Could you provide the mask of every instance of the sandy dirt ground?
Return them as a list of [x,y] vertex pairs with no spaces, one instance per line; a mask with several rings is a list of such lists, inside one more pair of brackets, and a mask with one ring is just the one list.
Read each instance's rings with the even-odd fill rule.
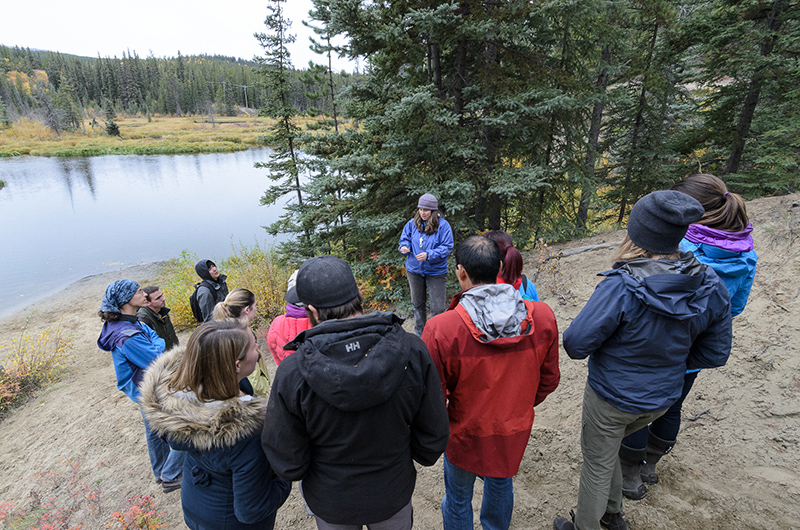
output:
[[[760,260],[748,307],[734,321],[734,348],[729,362],[724,368],[703,371],[686,401],[682,429],[675,450],[659,464],[660,481],[641,502],[625,501],[625,517],[633,530],[800,528],[800,354],[800,308],[800,194],[763,199],[747,203]],[[102,324],[95,315],[106,286],[115,279],[132,278],[144,283],[158,275],[160,264],[154,263],[83,279],[60,293],[0,322],[0,343],[19,333],[28,319],[31,331],[58,325],[73,338],[72,370],[62,381],[37,395],[0,424],[0,500],[24,504],[35,482],[35,473],[64,470],[66,457],[81,464],[82,480],[102,486],[102,513],[117,510],[123,497],[152,493],[171,528],[183,528],[179,493],[163,494],[150,473],[141,418],[137,406],[117,390],[110,355],[97,349],[95,342]],[[536,422],[516,481],[512,529],[548,529],[556,515],[565,515],[575,506],[581,459],[579,435],[581,401],[587,373],[586,361],[572,361],[561,351],[562,384],[536,411]],[[594,249],[560,258],[556,264],[561,276],[540,274],[536,283],[543,300],[554,309],[561,330],[565,329],[592,293],[600,272],[609,268],[613,247],[623,239],[624,231],[553,246],[561,251],[596,244]],[[415,529],[441,528],[440,501],[444,494],[441,461],[431,468],[420,468],[414,497]],[[276,529],[315,529],[295,486],[287,503],[279,510]],[[475,489],[476,529],[481,492]],[[528,265],[526,272],[532,278],[534,270]]]

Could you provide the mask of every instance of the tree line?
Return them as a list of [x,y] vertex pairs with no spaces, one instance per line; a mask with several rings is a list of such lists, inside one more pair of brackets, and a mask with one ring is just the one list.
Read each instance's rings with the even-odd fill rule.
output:
[[[179,51],[175,58],[140,57],[136,52],[123,52],[121,57],[82,57],[50,51],[34,51],[28,48],[0,46],[0,117],[6,125],[20,117],[39,117],[58,129],[81,129],[86,109],[94,108],[112,117],[116,114],[163,115],[199,115],[213,113],[233,116],[242,108],[257,109],[266,105],[271,95],[258,84],[258,76],[254,70],[255,62],[218,55],[182,56]],[[319,76],[319,66],[311,66],[305,70],[292,70],[290,100],[300,112],[315,114],[329,112],[332,102],[327,80]],[[347,84],[351,76],[344,71],[332,75],[336,89]]]
[[[289,193],[294,198],[286,215],[271,230],[297,233],[289,249],[304,256],[326,250],[381,265],[400,265],[395,243],[403,223],[414,213],[416,197],[429,191],[437,196],[446,216],[462,235],[488,229],[505,229],[524,245],[541,236],[556,238],[579,236],[600,225],[611,226],[623,222],[636,199],[653,190],[665,188],[690,173],[707,172],[721,176],[733,190],[750,197],[797,191],[800,156],[800,3],[788,0],[588,0],[579,1],[481,0],[371,2],[360,0],[314,0],[313,23],[322,44],[337,36],[347,36],[347,43],[334,51],[366,65],[363,77],[339,93],[341,112],[359,122],[361,127],[323,136],[295,137],[285,127],[283,145],[300,140],[308,159],[295,159],[296,167],[277,157],[272,172],[278,183],[263,196],[266,203]],[[279,19],[282,0],[271,0],[269,9]],[[291,31],[273,22],[272,35],[279,36]]]

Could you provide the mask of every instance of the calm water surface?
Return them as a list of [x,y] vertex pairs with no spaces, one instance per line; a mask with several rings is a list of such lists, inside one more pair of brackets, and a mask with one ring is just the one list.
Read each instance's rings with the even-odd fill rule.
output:
[[270,151],[265,148],[234,153],[194,155],[110,156],[65,159],[28,156],[0,159],[0,179],[7,183],[0,193],[0,258],[4,272],[0,277],[0,290],[3,294],[0,316],[6,316],[65,287],[83,277],[141,263],[177,257],[184,248],[202,257],[221,260],[230,255],[233,243],[271,245],[275,241],[261,227],[276,221],[284,205],[259,206],[259,199],[270,183],[264,169],[253,169],[253,162],[267,161]]

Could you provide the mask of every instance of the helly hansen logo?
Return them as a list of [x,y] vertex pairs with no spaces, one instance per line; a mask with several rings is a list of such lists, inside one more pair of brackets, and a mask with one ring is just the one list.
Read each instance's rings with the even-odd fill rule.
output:
[[347,352],[352,352],[356,350],[361,348],[360,343],[357,341],[345,345],[345,348]]

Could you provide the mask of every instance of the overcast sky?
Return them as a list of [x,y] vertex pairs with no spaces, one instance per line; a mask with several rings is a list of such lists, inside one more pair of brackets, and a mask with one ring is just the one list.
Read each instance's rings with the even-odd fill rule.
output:
[[[129,2],[109,2],[105,0],[41,0],[37,2],[2,1],[2,28],[0,32],[0,44],[55,51],[84,56],[121,57],[123,51],[137,52],[140,57],[147,57],[151,52],[157,57],[175,57],[179,50],[182,55],[215,54],[251,59],[262,51],[252,33],[267,31],[263,23],[267,13],[267,0],[246,0],[216,1],[136,0]],[[327,59],[310,51],[308,37],[313,33],[302,24],[312,6],[311,0],[290,0],[284,4],[285,16],[293,22],[289,31],[297,36],[296,42],[289,48],[293,65],[297,68],[307,67],[309,60],[327,64]],[[352,71],[355,65],[344,60],[338,60],[334,54],[334,68]]]

